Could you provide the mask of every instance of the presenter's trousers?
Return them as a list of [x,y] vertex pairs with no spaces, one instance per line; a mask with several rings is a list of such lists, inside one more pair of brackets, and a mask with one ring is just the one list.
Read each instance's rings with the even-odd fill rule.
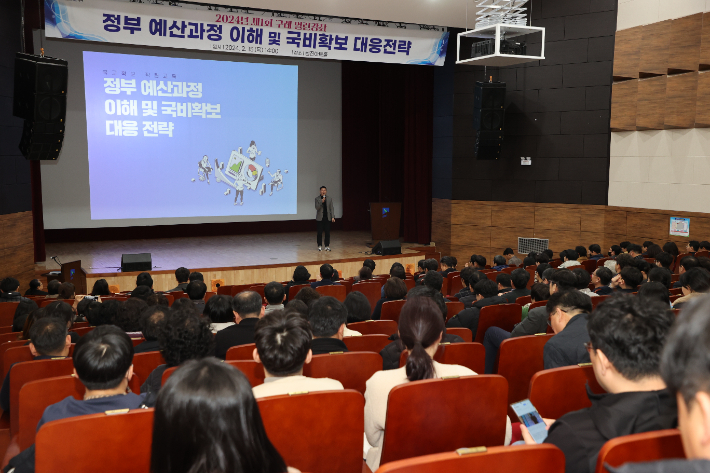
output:
[[322,220],[317,222],[317,242],[318,246],[322,246],[322,235],[325,231],[325,246],[329,248],[330,238],[330,230],[331,220]]

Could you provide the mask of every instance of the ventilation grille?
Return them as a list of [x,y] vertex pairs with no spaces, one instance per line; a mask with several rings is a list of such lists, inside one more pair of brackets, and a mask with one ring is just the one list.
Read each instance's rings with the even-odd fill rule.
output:
[[546,239],[530,238],[518,237],[518,254],[527,254],[531,252],[540,253],[547,249],[548,249],[549,241],[550,240]]

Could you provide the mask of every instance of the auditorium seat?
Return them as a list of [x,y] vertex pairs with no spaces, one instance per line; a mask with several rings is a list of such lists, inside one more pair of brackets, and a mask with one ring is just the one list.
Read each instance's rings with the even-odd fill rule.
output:
[[217,293],[213,292],[206,292],[204,298],[205,303],[214,295]]
[[463,327],[458,328],[446,328],[446,334],[456,335],[462,338],[466,342],[473,342],[473,335],[470,329]]
[[[87,473],[107,470],[109,464],[111,473],[146,473],[150,471],[153,419],[153,408],[114,415],[96,414],[59,420],[45,424],[37,435],[35,469],[35,473],[47,473],[61,471],[77,473]],[[88,443],[86,448],[78,448],[77,443],[78,439],[84,439]]]
[[166,293],[162,295],[164,295],[168,302],[168,306],[170,306],[171,307],[174,302],[175,299],[173,295]]
[[516,299],[515,303],[520,305],[523,306],[529,303],[532,303],[531,296],[524,296],[516,298]]
[[538,371],[531,379],[528,397],[542,417],[556,419],[567,413],[591,406],[586,389],[587,382],[594,393],[605,393],[604,389],[598,384],[591,365],[583,366],[570,366]]
[[232,296],[232,291],[233,285],[223,285],[218,288],[217,289],[217,294],[219,295],[223,295]]
[[0,326],[11,326],[13,322],[15,312],[20,302],[0,302]]
[[370,282],[362,282],[360,283],[353,284],[351,291],[356,291],[360,292],[365,295],[370,303],[370,307],[374,308],[377,303],[381,298],[381,289],[382,285],[380,283]]
[[673,288],[669,289],[669,294],[672,295],[682,295],[682,288]]
[[446,295],[448,294],[448,281],[447,279],[443,279],[442,282],[441,294],[445,296]]
[[4,334],[11,333],[13,332],[11,324],[10,326],[0,327],[0,334]]
[[345,286],[341,285],[326,285],[324,286],[320,286],[316,288],[317,292],[324,296],[328,296],[333,297],[340,301],[340,302],[344,302],[347,294],[345,293],[347,292]]
[[288,300],[290,301],[294,299],[299,291],[303,288],[308,287],[310,287],[310,284],[304,284],[300,285],[295,285],[290,287],[289,290]]
[[456,315],[460,312],[465,308],[463,302],[455,301],[447,301],[446,304],[447,312],[446,319],[447,323],[452,317]]
[[407,291],[408,291],[414,288],[416,284],[416,281],[413,279],[406,278],[404,282],[407,289]]
[[550,444],[523,445],[504,447],[490,447],[466,448],[455,451],[421,456],[409,459],[390,462],[381,466],[375,473],[463,473],[480,472],[513,473],[565,473],[565,458],[563,452],[555,446]]
[[287,465],[308,473],[363,473],[364,396],[355,390],[315,392],[302,394],[273,396],[262,398],[257,400],[263,423],[269,439],[281,455]]
[[588,272],[591,274],[592,273],[596,270],[597,265],[597,261],[595,260],[585,260],[580,262],[581,266]]
[[75,322],[72,324],[72,328],[79,328],[90,327],[90,324],[87,322]]
[[21,332],[9,332],[11,333],[0,334],[0,344],[2,344],[8,342],[17,341],[18,337],[23,333]]
[[496,279],[499,273],[501,272],[492,270],[492,271],[487,272],[483,273],[487,276],[487,278],[494,282],[496,282]]
[[381,307],[381,311],[380,320],[392,320],[398,322],[400,313],[402,308],[406,302],[406,300],[397,300],[384,302]]
[[397,332],[398,326],[397,322],[389,320],[377,320],[379,321],[367,320],[369,321],[358,322],[347,324],[347,328],[359,332],[364,335],[369,334],[378,334],[391,335]]
[[[531,302],[531,305],[529,307],[528,312],[533,309],[539,307],[545,307],[548,301],[546,300],[543,301],[541,301]],[[522,308],[521,310],[521,319],[522,317]]]
[[346,294],[348,294],[352,291],[353,281],[350,279],[342,279],[338,282],[346,288]]
[[595,265],[598,267],[604,266],[607,260],[608,261],[614,259],[610,257],[605,257],[597,260],[596,261],[597,264]]
[[265,296],[264,292],[265,288],[265,284],[257,284],[249,287],[249,291],[257,292],[263,299]]
[[253,352],[256,347],[254,343],[231,347],[227,350],[225,359],[228,361],[233,360],[253,360]]
[[378,353],[386,346],[390,343],[389,336],[381,334],[371,334],[373,335],[368,335],[348,337],[344,337],[343,341],[346,345],[349,351],[365,351]]
[[480,308],[478,326],[474,341],[482,344],[486,330],[491,327],[498,327],[511,333],[515,325],[521,322],[522,312],[522,307],[518,304],[497,304]]
[[412,382],[397,386],[390,391],[387,404],[386,424],[380,464],[418,456],[455,450],[463,445],[484,446],[498,446],[503,444],[505,438],[506,420],[507,381],[500,375],[478,375],[445,379],[431,379]]
[[684,296],[681,295],[672,295],[668,297],[672,305],[677,299]]
[[3,378],[14,363],[29,361],[35,360],[31,353],[29,346],[26,345],[29,341],[19,341],[17,342],[8,342],[11,343],[17,343],[17,346],[7,348],[3,355]]
[[75,328],[73,327],[70,331],[77,333],[79,336],[83,336],[88,333],[92,331],[96,327],[81,327]]
[[151,351],[153,352],[138,353],[134,355],[133,362],[133,369],[134,375],[139,379],[139,383],[142,385],[153,371],[156,368],[160,365],[165,364],[165,359],[160,351]]
[[543,352],[544,346],[553,335],[534,335],[510,338],[502,342],[498,351],[497,372],[508,380],[508,405],[527,398],[531,378],[535,373],[544,369]]
[[679,317],[678,316],[680,313],[680,309],[672,309],[673,313],[674,313],[675,317]]
[[603,295],[605,296],[601,296],[591,297],[591,299],[593,308],[595,310],[598,305],[609,297],[611,297],[611,295]]
[[17,341],[7,342],[0,344],[0,360],[2,367],[2,376],[4,380],[6,372],[4,362],[4,357],[5,353],[8,349],[18,347],[22,347],[29,342],[26,340],[19,340]]
[[459,271],[453,271],[448,274],[446,278],[448,282],[448,288],[447,295],[454,295],[460,291],[463,287]]
[[[265,377],[264,369],[262,364],[253,360],[230,360],[225,362],[240,370],[247,378],[252,387],[263,384]],[[167,380],[180,366],[168,368],[166,369],[161,379],[161,386],[164,385]]]
[[175,301],[179,299],[188,298],[187,294],[185,292],[181,291],[173,291],[173,292],[166,293],[170,295],[171,295]]
[[509,267],[502,269],[501,272],[506,274],[510,274],[518,267]]
[[345,353],[337,353],[317,355],[313,356],[311,362],[303,366],[303,372],[304,376],[316,378],[331,378],[340,381],[343,385],[345,389],[353,389],[364,395],[366,381],[370,379],[375,372],[382,370],[383,362],[382,358],[379,353],[367,352],[347,352]]
[[132,343],[134,347],[135,347],[144,342],[146,340],[143,338],[131,338]]
[[607,473],[606,464],[612,467],[617,467],[630,462],[648,462],[669,459],[682,459],[686,458],[682,443],[680,431],[676,429],[663,430],[633,434],[612,439],[606,442],[601,449],[597,458],[595,473]]

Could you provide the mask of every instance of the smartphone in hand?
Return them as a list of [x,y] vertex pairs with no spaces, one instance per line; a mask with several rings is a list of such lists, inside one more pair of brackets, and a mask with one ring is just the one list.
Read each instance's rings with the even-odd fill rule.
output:
[[519,402],[511,404],[511,407],[516,414],[522,424],[525,425],[534,441],[539,444],[543,443],[547,436],[548,432],[546,424],[528,398]]

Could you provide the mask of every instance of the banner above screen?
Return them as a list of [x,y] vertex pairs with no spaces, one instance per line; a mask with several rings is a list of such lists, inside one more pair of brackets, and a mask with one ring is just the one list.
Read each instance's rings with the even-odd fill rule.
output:
[[444,65],[449,33],[440,31],[404,29],[288,18],[281,18],[271,13],[259,12],[255,14],[231,13],[224,11],[208,11],[141,3],[106,1],[79,2],[71,0],[45,0],[45,36],[50,37],[136,45],[278,56],[426,65]]

